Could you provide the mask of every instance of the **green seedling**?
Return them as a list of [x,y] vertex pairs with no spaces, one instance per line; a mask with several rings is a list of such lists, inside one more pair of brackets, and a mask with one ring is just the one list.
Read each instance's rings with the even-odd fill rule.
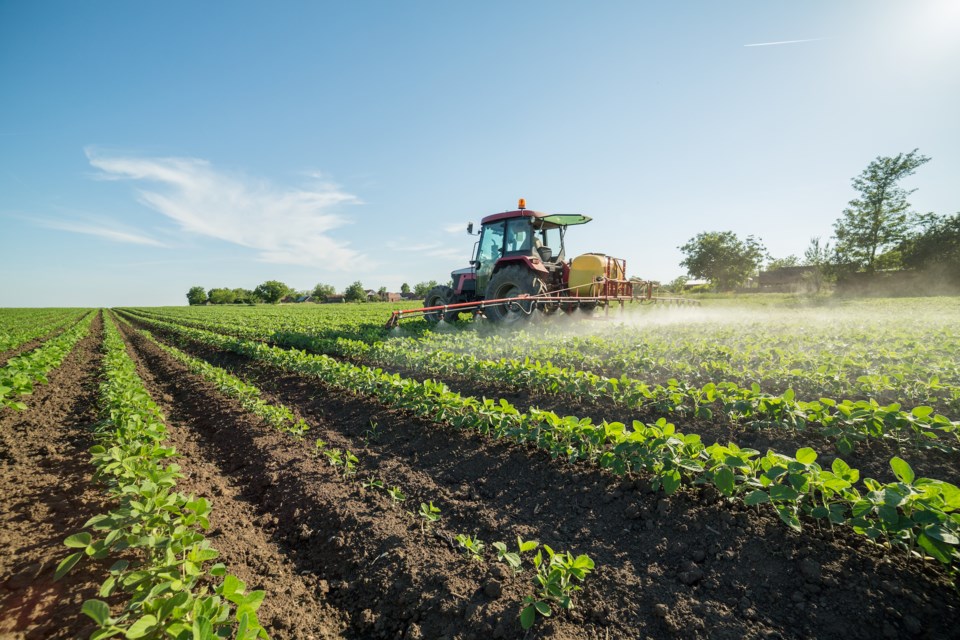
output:
[[384,489],[384,483],[379,479],[374,476],[370,476],[366,481],[362,482],[362,487],[366,489]]
[[364,437],[368,442],[373,441],[377,441],[381,435],[378,423],[371,419],[369,423],[370,425],[369,429],[365,432]]
[[357,457],[349,451],[345,451],[343,461],[343,470],[342,470],[344,478],[346,478],[356,473],[356,467],[359,462]]
[[427,503],[421,503],[418,514],[421,519],[421,531],[424,531],[441,519],[440,509],[431,502]]
[[408,498],[402,492],[399,487],[393,487],[386,490],[391,498],[395,503],[400,503],[404,502]]
[[535,541],[524,541],[519,535],[517,538],[517,551],[513,552],[509,550],[506,544],[502,542],[496,542],[492,545],[497,551],[499,561],[504,562],[513,570],[514,574],[518,574],[522,572],[522,555],[535,549],[539,546],[539,542]]
[[593,571],[595,564],[587,555],[574,556],[569,553],[555,553],[547,544],[542,547],[548,553],[545,559],[542,552],[537,553],[533,560],[536,571],[535,580],[538,586],[536,593],[525,597],[523,601],[524,606],[520,615],[522,629],[529,629],[534,623],[538,614],[548,618],[551,614],[551,604],[555,604],[565,611],[572,607],[572,594],[582,588],[575,582],[582,582],[588,574]]
[[313,453],[315,457],[319,457],[324,451],[327,445],[327,443],[321,439],[317,438],[314,444],[314,449]]
[[482,563],[484,559],[482,555],[485,545],[479,538],[473,537],[467,534],[457,534],[456,540],[460,547],[464,549],[469,557],[474,560]]

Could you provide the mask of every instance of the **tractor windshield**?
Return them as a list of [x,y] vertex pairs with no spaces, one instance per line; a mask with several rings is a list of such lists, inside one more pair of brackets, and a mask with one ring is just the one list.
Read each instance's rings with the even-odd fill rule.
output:
[[530,253],[533,237],[533,230],[529,218],[515,218],[507,221],[506,245],[505,253]]

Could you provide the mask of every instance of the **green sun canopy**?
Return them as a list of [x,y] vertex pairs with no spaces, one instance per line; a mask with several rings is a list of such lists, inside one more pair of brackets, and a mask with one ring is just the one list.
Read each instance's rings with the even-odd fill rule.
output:
[[568,226],[584,224],[592,220],[593,218],[579,214],[552,214],[541,218],[541,221],[561,226]]

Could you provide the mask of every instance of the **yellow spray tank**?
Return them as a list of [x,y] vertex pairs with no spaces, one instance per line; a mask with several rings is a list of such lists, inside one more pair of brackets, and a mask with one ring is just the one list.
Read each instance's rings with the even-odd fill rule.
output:
[[586,297],[604,295],[603,279],[621,281],[625,280],[624,261],[615,259],[605,254],[597,253],[586,253],[573,258],[570,266],[569,285],[571,295]]

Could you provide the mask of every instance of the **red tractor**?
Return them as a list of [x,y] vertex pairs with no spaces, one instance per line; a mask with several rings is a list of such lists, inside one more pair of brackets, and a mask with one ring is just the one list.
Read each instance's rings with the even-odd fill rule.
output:
[[[634,282],[626,280],[626,261],[595,253],[583,254],[570,260],[566,259],[564,241],[568,227],[588,223],[592,218],[577,214],[550,214],[527,209],[522,198],[516,210],[491,215],[482,219],[480,232],[469,267],[452,272],[452,286],[436,286],[427,294],[423,308],[394,312],[386,327],[394,327],[401,318],[422,315],[428,322],[455,321],[461,312],[472,312],[498,323],[515,323],[527,320],[535,309],[545,313],[581,310],[590,311],[613,302],[623,303],[634,299]],[[648,300],[652,292],[652,283],[640,283]],[[466,230],[473,235],[473,223]]]

